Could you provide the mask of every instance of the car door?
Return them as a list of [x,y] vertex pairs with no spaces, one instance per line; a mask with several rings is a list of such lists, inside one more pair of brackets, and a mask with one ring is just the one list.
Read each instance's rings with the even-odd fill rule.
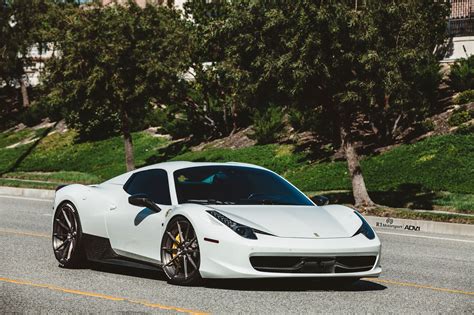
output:
[[[169,188],[168,175],[166,171],[161,169],[151,169],[134,173],[119,192],[116,197],[117,204],[111,206],[106,217],[107,230],[110,240],[112,248],[119,254],[132,258],[146,260],[153,262],[160,262],[160,245],[164,219],[167,210],[171,208],[171,201]],[[144,193],[158,205],[162,210],[158,213],[146,208],[135,206],[128,203],[128,196],[139,193]]]

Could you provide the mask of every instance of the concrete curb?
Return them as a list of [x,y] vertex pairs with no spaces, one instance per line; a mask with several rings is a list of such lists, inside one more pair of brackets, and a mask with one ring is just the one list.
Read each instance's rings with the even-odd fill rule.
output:
[[[369,224],[378,230],[385,231],[391,231],[400,233],[409,232],[420,232],[440,234],[444,234],[474,237],[474,225],[466,224],[448,223],[431,221],[403,219],[387,217],[365,216]],[[55,191],[53,190],[8,187],[0,186],[0,195],[24,197],[52,200],[55,195]]]
[[468,224],[447,223],[441,222],[421,220],[402,219],[387,217],[365,216],[365,217],[370,225],[380,231],[391,231],[400,233],[409,232],[419,232],[440,234],[444,234],[474,237],[474,225]]
[[0,195],[2,195],[24,197],[43,199],[51,200],[54,199],[55,193],[55,191],[53,190],[38,189],[24,188],[10,187],[0,186]]

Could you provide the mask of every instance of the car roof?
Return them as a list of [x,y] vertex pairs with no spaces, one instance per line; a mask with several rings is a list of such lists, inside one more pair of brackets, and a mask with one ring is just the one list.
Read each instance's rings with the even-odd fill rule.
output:
[[132,174],[137,172],[154,169],[162,169],[167,171],[171,173],[177,170],[185,168],[205,166],[238,166],[256,168],[261,169],[265,169],[263,167],[248,163],[236,162],[227,162],[223,163],[213,162],[201,162],[179,161],[171,161],[167,162],[164,162],[151,165],[140,168],[134,170],[115,177],[103,183],[116,184],[121,184],[123,185]]

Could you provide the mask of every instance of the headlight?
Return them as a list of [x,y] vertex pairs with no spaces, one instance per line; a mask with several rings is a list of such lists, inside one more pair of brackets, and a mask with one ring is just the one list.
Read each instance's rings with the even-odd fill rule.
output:
[[250,239],[257,239],[256,233],[271,235],[268,233],[254,229],[250,227],[240,224],[232,220],[220,213],[216,211],[212,210],[207,210],[207,212],[225,225],[227,226],[239,235],[245,238]]
[[364,235],[370,240],[374,239],[375,237],[375,233],[371,227],[366,221],[360,213],[357,212],[359,211],[354,211],[355,214],[361,219],[362,223],[362,225],[358,230],[353,236],[355,236],[359,234],[363,234]]

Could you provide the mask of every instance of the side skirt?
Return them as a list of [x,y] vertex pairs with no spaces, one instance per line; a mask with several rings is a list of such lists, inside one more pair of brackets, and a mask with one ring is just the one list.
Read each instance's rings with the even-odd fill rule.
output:
[[109,239],[89,234],[83,234],[83,243],[87,258],[90,261],[102,263],[118,265],[128,267],[139,268],[151,270],[162,270],[161,265],[152,263],[145,261],[138,260],[120,255],[115,252],[112,248]]

